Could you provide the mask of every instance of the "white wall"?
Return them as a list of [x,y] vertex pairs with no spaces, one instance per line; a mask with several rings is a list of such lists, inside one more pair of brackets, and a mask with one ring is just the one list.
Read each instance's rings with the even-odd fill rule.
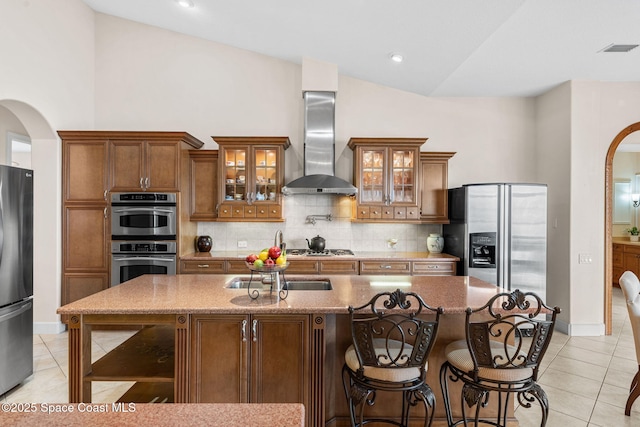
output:
[[80,0],[57,2],[45,0],[4,0],[0,5],[0,105],[6,108],[19,119],[32,140],[32,166],[34,170],[35,216],[34,232],[36,240],[34,247],[34,294],[35,302],[34,319],[36,332],[57,332],[60,328],[59,317],[55,312],[60,302],[60,174],[60,145],[54,130],[74,128],[89,129],[94,128],[94,13]]

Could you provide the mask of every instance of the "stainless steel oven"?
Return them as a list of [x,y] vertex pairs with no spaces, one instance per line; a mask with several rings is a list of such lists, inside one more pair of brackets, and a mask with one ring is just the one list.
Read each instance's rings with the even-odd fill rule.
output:
[[126,281],[145,274],[176,274],[176,267],[177,263],[176,254],[176,241],[112,241],[111,285],[112,286],[118,285]]
[[111,201],[112,235],[112,240],[176,240],[176,193],[112,193]]

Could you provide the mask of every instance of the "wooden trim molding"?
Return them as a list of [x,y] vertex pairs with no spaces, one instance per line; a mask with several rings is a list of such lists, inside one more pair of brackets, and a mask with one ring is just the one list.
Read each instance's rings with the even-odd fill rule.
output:
[[612,208],[613,186],[613,161],[617,148],[624,138],[636,131],[640,130],[640,121],[627,127],[617,134],[610,146],[606,156],[605,173],[605,246],[604,250],[605,254],[605,298],[604,302],[605,322],[605,331],[606,335],[612,334],[612,276],[613,261],[612,254]]

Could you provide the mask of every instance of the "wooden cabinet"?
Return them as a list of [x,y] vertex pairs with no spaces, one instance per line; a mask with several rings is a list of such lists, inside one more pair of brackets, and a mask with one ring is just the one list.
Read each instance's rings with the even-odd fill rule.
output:
[[282,197],[281,190],[284,179],[284,152],[290,145],[289,137],[212,137],[219,145],[218,200],[219,204],[218,221],[280,222],[284,220],[282,210]]
[[116,135],[110,135],[109,141],[110,159],[110,183],[111,191],[117,192],[126,191],[160,191],[177,192],[181,190],[181,173],[181,150],[191,148],[199,148],[204,144],[187,134],[179,132],[143,132],[131,133],[123,132]]
[[420,214],[418,205],[419,195],[419,160],[420,146],[426,142],[426,138],[350,138],[348,145],[354,152],[354,181],[359,190],[354,204],[353,215],[353,220],[363,222],[420,222]]
[[61,301],[63,305],[108,288],[110,276],[110,222],[108,208],[108,163],[108,139],[104,137],[100,138],[84,138],[82,133],[74,132],[60,132],[63,142],[62,155],[63,159],[62,186],[63,199],[62,222],[62,286]]
[[215,221],[217,218],[216,208],[218,203],[218,193],[217,189],[218,175],[218,150],[189,150],[189,184],[190,188],[189,201],[189,217],[191,221]]
[[386,261],[372,260],[370,261],[360,261],[360,274],[364,275],[371,274],[377,275],[384,274],[390,274],[411,275],[411,261]]
[[307,413],[307,425],[315,425],[311,422],[312,406],[311,341],[310,315],[261,315],[193,315],[191,323],[192,338],[191,342],[190,401],[196,403],[304,403]]
[[[612,274],[613,284],[619,285],[619,280],[620,276],[624,273],[625,269],[625,260],[624,255],[625,249],[625,245],[613,243],[613,257]],[[630,260],[630,265],[634,264],[632,257]]]
[[412,264],[412,275],[417,276],[456,276],[456,261],[414,261]]
[[448,160],[456,154],[452,152],[420,152],[420,188],[419,195],[420,217],[422,223],[436,223],[440,224],[449,223],[448,212]]
[[[62,305],[69,303],[109,287],[111,255],[110,251],[111,223],[109,204],[110,191],[139,191],[143,190],[180,191],[182,162],[186,157],[186,148],[199,148],[204,144],[185,132],[134,132],[102,131],[58,131],[62,141],[62,201]],[[186,234],[187,226],[181,229]]]
[[631,271],[638,276],[640,276],[640,246],[632,245],[621,245],[624,246],[623,261],[623,272],[627,270]]

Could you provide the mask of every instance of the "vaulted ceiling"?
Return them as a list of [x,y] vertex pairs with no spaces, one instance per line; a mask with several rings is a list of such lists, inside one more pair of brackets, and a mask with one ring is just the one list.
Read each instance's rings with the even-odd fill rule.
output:
[[[536,96],[568,80],[589,80],[619,82],[640,81],[640,47],[625,53],[602,52],[611,44],[640,44],[640,1],[630,0],[296,0],[192,0],[193,8],[183,8],[174,0],[82,0],[96,11],[245,49],[296,63],[307,57],[336,64],[340,74],[427,96]],[[389,59],[390,53],[399,53],[405,58],[401,64]]]

